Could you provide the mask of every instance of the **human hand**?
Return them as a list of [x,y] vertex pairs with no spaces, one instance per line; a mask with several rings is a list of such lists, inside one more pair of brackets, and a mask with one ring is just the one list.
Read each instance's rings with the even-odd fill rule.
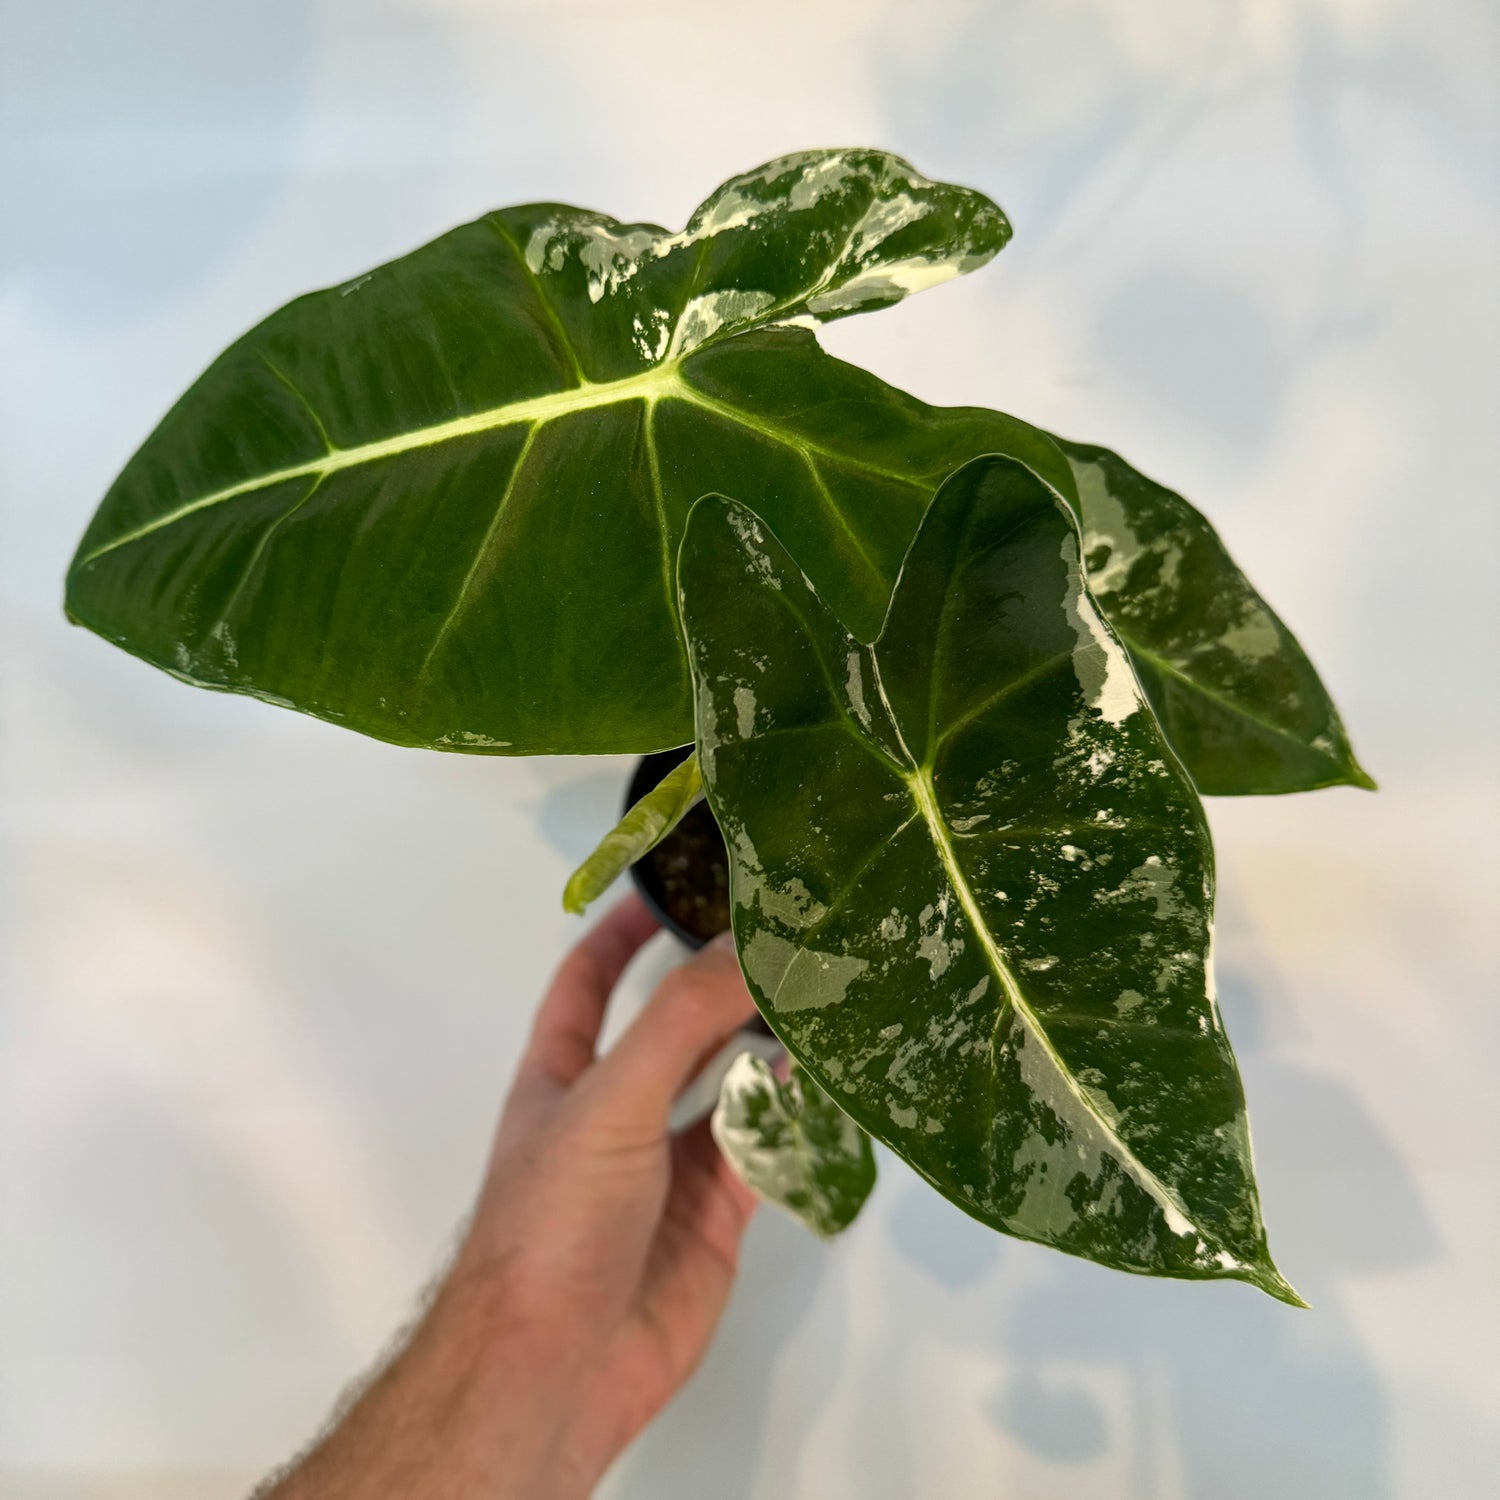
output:
[[404,1500],[581,1500],[611,1462],[683,1384],[704,1353],[729,1296],[741,1238],[757,1200],[721,1158],[704,1121],[674,1138],[667,1127],[673,1100],[753,1009],[730,943],[721,939],[669,973],[617,1044],[601,1059],[595,1049],[607,1001],[630,958],[658,928],[643,904],[632,893],[570,951],[544,997],[502,1114],[479,1202],[456,1261],[410,1342],[305,1461],[270,1491],[265,1500],[402,1496]]

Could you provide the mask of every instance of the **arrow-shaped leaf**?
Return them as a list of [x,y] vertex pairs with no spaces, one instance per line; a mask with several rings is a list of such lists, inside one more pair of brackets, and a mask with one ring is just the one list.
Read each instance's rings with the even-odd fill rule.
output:
[[791,1052],[864,1128],[888,1143],[961,1207],[997,1228],[1132,1271],[1188,1277],[1236,1277],[1295,1301],[1266,1254],[1238,1073],[1213,998],[1211,966],[1212,848],[1194,788],[1166,745],[1123,652],[1083,587],[1076,522],[1056,493],[1018,462],[992,457],[969,464],[939,490],[906,556],[882,631],[872,647],[849,634],[761,520],[737,502],[710,496],[693,511],[678,563],[680,598],[694,674],[700,760],[709,798],[731,848],[735,935],[758,1006]]
[[[773,325],[812,325],[882,305],[985,263],[1011,235],[1003,213],[980,193],[927,180],[889,153],[849,149],[789,155],[722,185],[678,233],[550,203],[497,211],[365,275],[290,303],[227,349],[174,407],[115,482],[82,541],[68,578],[70,616],[181,678],[282,703],[395,742],[485,753],[644,751],[682,743],[690,736],[691,696],[672,596],[672,565],[687,509],[722,473],[737,472],[764,496],[836,602],[877,624],[899,556],[929,494],[848,493],[846,437],[858,414],[831,412],[826,446],[768,424],[698,368],[719,349]],[[808,333],[787,328],[769,350],[773,354],[812,343]]]

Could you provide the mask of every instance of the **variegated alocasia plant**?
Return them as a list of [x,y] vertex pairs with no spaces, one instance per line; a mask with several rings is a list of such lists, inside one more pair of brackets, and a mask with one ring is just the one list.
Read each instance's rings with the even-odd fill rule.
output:
[[568,884],[566,904],[579,911],[705,796],[728,839],[736,944],[756,1002],[794,1060],[785,1082],[757,1063],[730,1068],[715,1121],[720,1142],[754,1185],[829,1233],[848,1223],[874,1178],[868,1131],[962,1207],[996,1228],[1139,1273],[1244,1279],[1294,1301],[1265,1251],[1238,1075],[1212,995],[1212,853],[1198,797],[1370,784],[1312,665],[1195,508],[1104,449],[1062,440],[993,410],[933,408],[822,352],[815,329],[984,265],[1011,236],[1004,214],[979,192],[928,180],[883,151],[793,154],[725,183],[676,232],[551,203],[496,211],[374,271],[288,304],[225,351],[164,418],[106,495],[75,556],[66,586],[69,617],[186,681],[286,705],[403,745],[496,754],[643,752],[696,743],[696,753],[630,813]]

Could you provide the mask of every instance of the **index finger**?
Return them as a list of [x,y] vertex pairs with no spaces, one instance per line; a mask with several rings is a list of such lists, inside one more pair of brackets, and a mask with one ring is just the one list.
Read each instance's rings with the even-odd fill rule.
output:
[[543,1079],[560,1087],[569,1087],[594,1061],[598,1036],[609,997],[630,959],[660,927],[637,893],[632,891],[611,909],[567,954],[554,976],[536,1013],[526,1050],[518,1069],[518,1078]]
[[608,1119],[618,1129],[643,1132],[649,1138],[666,1132],[673,1101],[702,1066],[744,1021],[755,1012],[755,1005],[744,980],[730,935],[725,933],[665,976],[649,1001],[577,1093],[598,1120]]

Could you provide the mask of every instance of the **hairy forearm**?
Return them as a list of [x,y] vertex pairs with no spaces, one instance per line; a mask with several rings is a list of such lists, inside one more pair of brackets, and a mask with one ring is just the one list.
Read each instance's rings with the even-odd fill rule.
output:
[[451,1273],[414,1334],[304,1457],[259,1496],[265,1500],[471,1500],[584,1500],[597,1476],[590,1457],[567,1433],[568,1395],[523,1326],[502,1271]]
[[755,1197],[724,1166],[704,1121],[677,1137],[670,1131],[671,1106],[693,1074],[753,1009],[731,948],[712,944],[667,976],[609,1054],[597,1056],[597,1036],[609,993],[632,956],[657,928],[645,906],[629,897],[575,947],[548,990],[507,1101],[474,1215],[455,1260],[409,1339],[340,1412],[308,1453],[261,1489],[261,1500],[587,1500],[605,1469],[691,1375],[722,1313]]

